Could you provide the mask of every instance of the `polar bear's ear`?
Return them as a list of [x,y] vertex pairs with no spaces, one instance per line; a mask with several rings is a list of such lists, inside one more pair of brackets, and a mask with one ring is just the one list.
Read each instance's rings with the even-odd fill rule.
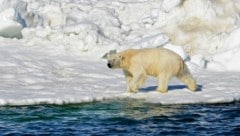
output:
[[120,60],[123,60],[124,59],[123,54],[120,54],[119,56]]
[[110,50],[109,52],[104,54],[102,57],[102,59],[108,59],[108,56],[114,54],[118,53],[117,52],[116,50]]
[[101,58],[104,59],[108,59],[108,57],[109,53],[105,53]]
[[109,52],[104,54],[102,57],[102,59],[108,59],[108,56],[114,54],[118,53],[117,52],[116,50],[110,50]]
[[116,54],[118,52],[115,50],[111,50],[110,49],[109,54]]

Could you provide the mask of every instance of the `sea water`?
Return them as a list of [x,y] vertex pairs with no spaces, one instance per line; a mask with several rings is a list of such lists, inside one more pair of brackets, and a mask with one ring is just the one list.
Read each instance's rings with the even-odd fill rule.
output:
[[240,134],[240,103],[222,104],[209,104],[205,105],[201,104],[187,105],[169,105],[151,104],[138,100],[109,100],[109,101],[69,105],[46,105],[22,106],[0,107],[0,135],[81,135],[145,135],[216,135],[236,135]]

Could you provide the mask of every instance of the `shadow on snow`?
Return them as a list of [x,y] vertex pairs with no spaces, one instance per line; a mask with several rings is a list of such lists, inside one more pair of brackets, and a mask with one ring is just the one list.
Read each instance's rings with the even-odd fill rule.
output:
[[[169,85],[168,87],[168,91],[172,91],[177,90],[187,89],[187,86],[185,85]],[[157,86],[148,86],[150,87],[141,88],[138,90],[145,92],[153,91],[157,89]],[[202,85],[198,85],[197,93],[198,91],[202,91]]]

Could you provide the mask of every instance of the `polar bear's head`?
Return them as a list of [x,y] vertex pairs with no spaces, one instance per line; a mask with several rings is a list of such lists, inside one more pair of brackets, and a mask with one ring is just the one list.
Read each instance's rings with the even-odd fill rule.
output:
[[101,58],[106,59],[107,59],[108,63],[107,64],[108,67],[113,69],[116,68],[121,68],[120,65],[121,67],[121,62],[123,58],[122,53],[117,53],[116,50],[111,50],[111,51],[107,53]]

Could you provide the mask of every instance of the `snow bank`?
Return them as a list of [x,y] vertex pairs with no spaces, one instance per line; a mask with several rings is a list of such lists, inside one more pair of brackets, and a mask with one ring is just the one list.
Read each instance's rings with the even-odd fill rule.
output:
[[[211,55],[209,59],[210,60],[208,68],[212,70],[227,71],[240,71],[240,65],[239,61],[240,55],[240,39],[238,38],[240,35],[240,29],[238,28],[230,33],[229,35],[225,40],[222,47],[219,48],[217,52]],[[219,65],[221,66],[218,66]]]
[[18,22],[12,20],[12,19],[14,15],[15,14],[14,9],[10,8],[11,9],[8,9],[0,13],[0,36],[14,38],[14,37],[19,38],[21,38],[22,37],[21,33],[22,27]]
[[[231,66],[239,55],[236,53],[239,48],[239,20],[240,2],[235,0],[223,1],[199,0],[150,0],[114,0],[110,1],[106,0],[86,0],[80,1],[74,0],[70,1],[64,0],[51,0],[47,1],[27,0],[0,0],[0,19],[4,21],[0,21],[0,36],[22,38],[26,45],[33,46],[40,45],[55,46],[65,53],[73,55],[82,55],[84,56],[93,54],[97,57],[111,49],[116,49],[123,50],[129,48],[143,48],[162,47],[167,44],[182,46],[190,57],[196,55],[192,60],[196,65],[213,70],[218,70],[239,71],[239,65]],[[202,59],[197,57],[202,55]],[[227,55],[223,52],[228,51]],[[222,60],[223,56],[226,59]]]

